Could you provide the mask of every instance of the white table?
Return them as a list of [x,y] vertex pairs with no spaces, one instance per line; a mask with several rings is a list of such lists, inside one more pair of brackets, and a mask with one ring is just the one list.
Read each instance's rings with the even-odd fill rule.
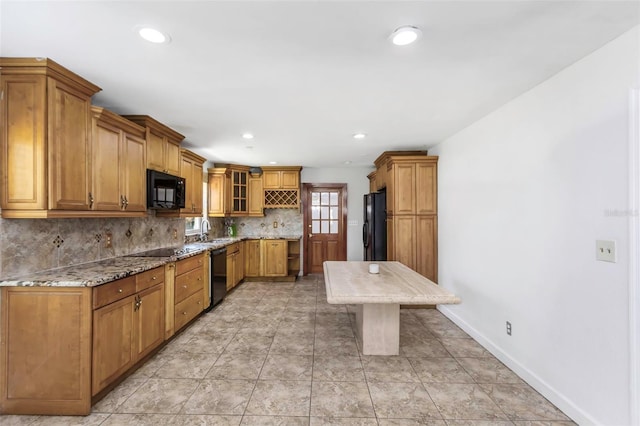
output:
[[[358,337],[364,355],[399,355],[400,315],[400,304],[426,304],[431,305],[460,303],[460,299],[399,262],[391,261],[383,262],[328,261],[324,263],[324,275],[328,304],[357,304],[356,317]],[[379,274],[368,273],[370,263],[379,263]]]

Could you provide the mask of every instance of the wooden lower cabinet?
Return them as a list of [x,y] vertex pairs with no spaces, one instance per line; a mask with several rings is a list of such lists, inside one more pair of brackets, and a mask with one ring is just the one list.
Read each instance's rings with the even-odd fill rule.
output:
[[282,280],[295,281],[300,269],[300,240],[270,239],[262,239],[258,240],[245,240],[245,278],[254,280],[261,279]]
[[243,280],[245,276],[244,265],[244,241],[240,242],[234,243],[227,246],[227,290],[229,291]]
[[433,281],[437,283],[437,215],[408,215],[406,216],[388,216],[387,224],[388,259],[398,261]]
[[91,288],[13,287],[3,287],[1,293],[1,311],[2,319],[0,343],[0,414],[88,415],[91,410],[91,362],[92,344],[91,335],[92,319]]
[[[164,285],[164,268],[160,267],[145,273],[115,281],[96,288],[96,291],[113,288],[116,294],[131,281],[135,282],[137,292],[125,298],[95,309],[93,322],[92,395],[95,395],[116,380],[132,366],[147,355],[164,341],[165,320]],[[154,275],[154,280],[147,280],[148,275]]]
[[209,259],[204,255],[198,255],[176,262],[176,272],[173,295],[174,297],[173,307],[174,311],[174,330],[178,331],[198,315],[203,312],[204,308],[205,266],[205,259]]
[[263,240],[263,272],[265,277],[284,277],[288,275],[287,270],[287,240]]
[[0,331],[0,414],[63,415],[88,415],[91,411],[92,398],[121,378],[131,368],[161,345],[165,339],[165,266],[96,287],[61,288],[57,287],[4,287],[0,289],[1,326]]

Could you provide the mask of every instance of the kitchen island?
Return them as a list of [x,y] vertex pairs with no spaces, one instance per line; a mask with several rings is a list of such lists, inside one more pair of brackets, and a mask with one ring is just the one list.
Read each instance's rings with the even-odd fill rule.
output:
[[[400,304],[426,304],[431,305],[460,303],[460,299],[399,262],[392,261],[384,262],[326,261],[324,265],[324,275],[328,304],[357,304],[356,319],[359,342],[364,355],[399,355]],[[369,266],[372,262],[379,264],[379,273],[369,273]]]

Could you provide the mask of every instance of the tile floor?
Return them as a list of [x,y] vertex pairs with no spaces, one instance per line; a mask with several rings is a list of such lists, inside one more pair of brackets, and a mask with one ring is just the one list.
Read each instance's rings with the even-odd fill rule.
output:
[[292,283],[245,283],[236,288],[221,305],[192,324],[135,373],[94,406],[89,417],[3,416],[2,426],[17,425],[352,425],[549,425],[573,424],[567,417],[435,309],[407,309],[401,311],[401,356],[365,356],[359,353],[353,329],[355,315],[348,305],[327,305],[323,277],[309,276]]

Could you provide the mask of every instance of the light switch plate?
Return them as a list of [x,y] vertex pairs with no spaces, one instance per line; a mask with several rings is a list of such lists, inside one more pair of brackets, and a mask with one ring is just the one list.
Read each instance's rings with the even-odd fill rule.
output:
[[596,260],[601,261],[611,262],[616,263],[616,246],[615,241],[601,240],[596,240]]

